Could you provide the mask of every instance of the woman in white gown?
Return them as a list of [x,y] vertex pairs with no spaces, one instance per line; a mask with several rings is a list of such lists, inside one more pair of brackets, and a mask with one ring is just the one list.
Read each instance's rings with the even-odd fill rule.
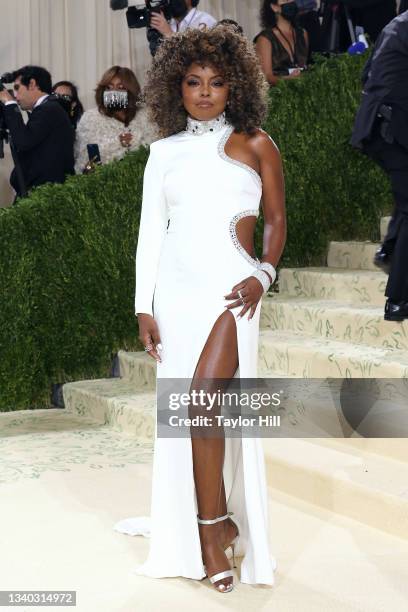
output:
[[[260,127],[267,110],[267,86],[254,51],[246,38],[223,26],[207,31],[191,30],[165,40],[155,57],[145,89],[146,104],[163,137],[152,144],[144,175],[143,198],[136,261],[135,311],[138,317],[139,335],[147,351],[157,362],[157,378],[190,379],[196,388],[200,380],[256,378],[261,297],[275,279],[275,268],[282,252],[286,235],[283,176],[279,152],[270,137]],[[259,438],[194,438],[158,438],[156,428],[150,517],[135,517],[116,523],[118,532],[151,536],[148,558],[136,573],[154,577],[181,576],[199,580],[207,576],[220,592],[232,590],[232,573],[226,550],[236,544],[235,554],[242,557],[240,581],[273,585],[276,562],[269,549],[267,490],[262,446]],[[253,235],[262,196],[264,231],[262,262],[255,257]]]

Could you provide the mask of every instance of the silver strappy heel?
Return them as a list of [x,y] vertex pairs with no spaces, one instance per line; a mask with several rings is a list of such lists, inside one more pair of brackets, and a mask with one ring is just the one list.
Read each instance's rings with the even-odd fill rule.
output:
[[[212,576],[208,576],[208,574],[205,565],[204,569],[211,583],[213,584],[225,578],[232,577],[233,579],[233,572],[231,569],[220,572]],[[198,514],[197,516],[197,520],[199,524],[209,525],[217,523],[227,519],[234,513],[229,511],[226,515],[214,518],[215,519],[200,519]],[[235,561],[235,545],[239,537],[239,531],[238,534],[227,548],[226,551],[230,546],[232,550],[233,562],[233,567],[236,568]],[[229,586],[225,586],[224,584],[214,587],[218,590],[223,593],[230,592],[234,587],[232,581]]]

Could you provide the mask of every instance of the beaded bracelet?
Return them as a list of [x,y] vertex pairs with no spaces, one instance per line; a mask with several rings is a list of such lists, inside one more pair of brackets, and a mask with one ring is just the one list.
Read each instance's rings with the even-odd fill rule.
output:
[[256,278],[261,282],[264,292],[265,293],[267,292],[271,283],[270,284],[270,279],[268,275],[265,271],[258,267],[252,274],[252,276]]
[[272,284],[275,282],[277,273],[276,274],[276,270],[273,265],[268,262],[261,262],[259,268],[264,271],[268,273],[272,280],[271,283]]

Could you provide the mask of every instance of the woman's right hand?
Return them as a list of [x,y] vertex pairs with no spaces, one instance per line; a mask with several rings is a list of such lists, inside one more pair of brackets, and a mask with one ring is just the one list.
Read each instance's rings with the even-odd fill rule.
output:
[[119,139],[122,146],[125,147],[130,147],[132,142],[133,136],[131,132],[128,132],[124,131],[119,135]]
[[145,348],[151,346],[150,350],[146,351],[149,355],[157,361],[162,362],[159,352],[161,349],[161,341],[157,323],[151,315],[146,313],[137,313],[139,329],[139,339]]

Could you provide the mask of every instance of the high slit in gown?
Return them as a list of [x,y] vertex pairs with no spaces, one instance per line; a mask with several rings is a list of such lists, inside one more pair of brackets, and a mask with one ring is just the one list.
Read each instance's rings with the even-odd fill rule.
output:
[[[236,226],[240,219],[248,215],[258,216],[263,184],[259,174],[249,166],[225,154],[225,145],[234,129],[221,115],[212,131],[193,133],[190,128],[196,124],[189,118],[186,130],[152,143],[144,175],[143,198],[136,258],[136,281],[135,312],[153,314],[158,325],[162,343],[161,362],[157,363],[157,378],[192,378],[202,350],[216,320],[225,310],[225,297],[234,285],[250,275],[259,264],[242,246],[237,239]],[[148,558],[134,572],[151,577],[183,577],[199,579],[205,578],[197,520],[197,503],[194,480],[191,438],[158,438],[156,425],[152,480],[150,517],[133,517],[119,521],[114,528],[125,534],[151,536]],[[226,437],[223,473],[228,511],[232,511],[240,527],[240,541],[235,553],[242,556],[240,580],[244,583],[273,585],[276,560],[270,553],[267,488],[262,444],[260,438]],[[256,378],[261,300],[252,319],[236,317],[242,308],[231,309],[236,325],[239,366],[234,377]]]

